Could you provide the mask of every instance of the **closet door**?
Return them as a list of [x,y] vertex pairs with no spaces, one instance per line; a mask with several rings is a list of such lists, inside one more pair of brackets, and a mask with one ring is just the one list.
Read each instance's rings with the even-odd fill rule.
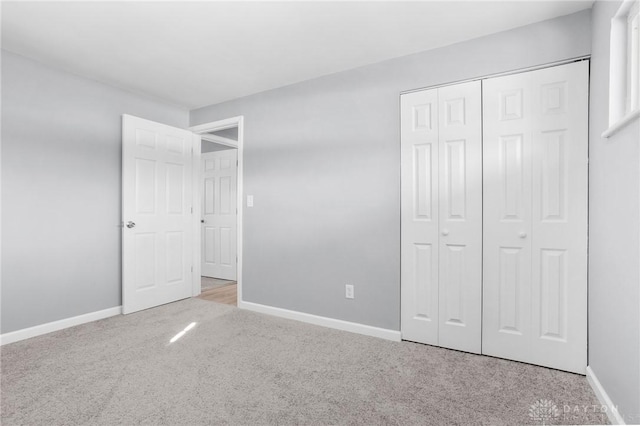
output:
[[438,110],[437,89],[401,95],[401,330],[403,339],[437,345],[438,341],[438,161],[439,156],[438,137]]
[[467,83],[438,88],[439,110],[439,228],[440,232],[439,251],[439,346],[477,353],[481,351],[482,249],[482,143],[481,120],[481,81]]
[[483,353],[584,374],[586,366],[587,288],[587,177],[588,142],[587,129],[588,62],[585,61],[511,76],[485,80],[483,84],[484,143],[484,258]]
[[401,97],[402,117],[401,153],[402,159],[401,267],[402,333],[403,339],[479,353],[481,341],[482,219],[481,98],[480,81],[407,94]]
[[531,102],[526,102],[531,96],[530,75],[523,73],[483,81],[483,208],[484,212],[483,249],[483,330],[482,353],[523,361],[528,359],[532,334],[531,311],[531,203],[532,195],[531,162],[533,114]]

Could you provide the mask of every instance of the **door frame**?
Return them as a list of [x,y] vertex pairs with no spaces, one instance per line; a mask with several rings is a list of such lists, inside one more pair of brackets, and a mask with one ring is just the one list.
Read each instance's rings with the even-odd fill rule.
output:
[[[243,201],[244,197],[243,184],[243,161],[244,129],[244,116],[238,116],[220,120],[189,127],[189,130],[204,140],[237,148],[237,189],[236,200],[237,212],[236,231],[237,269],[236,273],[237,279],[237,306],[241,305],[242,300],[243,230]],[[194,186],[193,209],[198,214],[193,214],[193,245],[194,265],[192,291],[194,297],[201,293],[201,224],[200,220],[201,202],[201,184],[202,174],[200,165],[201,157],[201,142],[194,150],[193,160],[194,164],[193,171]],[[206,134],[210,132],[228,129],[238,127],[238,141]]]

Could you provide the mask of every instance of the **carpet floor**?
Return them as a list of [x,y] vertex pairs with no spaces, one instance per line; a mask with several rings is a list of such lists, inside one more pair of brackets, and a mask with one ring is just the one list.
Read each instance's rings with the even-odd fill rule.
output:
[[[332,424],[393,425],[502,424],[535,424],[546,416],[546,424],[583,424],[606,423],[606,416],[589,407],[599,405],[584,376],[509,361],[406,342],[393,342],[277,318],[197,299],[189,299],[129,315],[112,317],[1,347],[1,425],[79,425]],[[541,399],[544,410],[532,417],[530,407]],[[171,344],[171,339],[195,321],[196,325]]]

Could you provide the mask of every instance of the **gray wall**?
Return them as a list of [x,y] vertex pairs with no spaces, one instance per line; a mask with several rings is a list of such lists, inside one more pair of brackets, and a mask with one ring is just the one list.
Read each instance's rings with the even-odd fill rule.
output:
[[121,114],[126,113],[180,127],[188,125],[188,111],[133,95],[124,91],[48,67],[10,52],[2,51],[2,272],[1,333],[7,332],[121,305],[120,251],[121,183]]
[[231,149],[236,149],[231,147],[224,145],[202,140],[201,143],[201,151],[202,153],[213,152]]
[[640,424],[640,199],[640,127],[638,120],[609,139],[602,139],[601,134],[608,126],[609,43],[610,21],[621,2],[596,2],[593,9],[593,35],[591,73],[590,114],[590,229],[589,310],[589,363],[592,369],[628,424]]
[[[402,91],[557,61],[590,53],[590,9],[578,13],[439,49],[387,61],[192,111],[190,122],[194,125],[240,115],[245,115],[244,192],[255,196],[255,208],[245,208],[243,296],[248,301],[395,330],[399,330],[400,306],[400,220],[399,95]],[[355,285],[355,300],[347,300],[344,296],[346,282]]]
[[232,127],[234,128],[219,130],[220,131],[211,132],[211,134],[223,137],[237,141],[238,139],[238,128],[236,127]]

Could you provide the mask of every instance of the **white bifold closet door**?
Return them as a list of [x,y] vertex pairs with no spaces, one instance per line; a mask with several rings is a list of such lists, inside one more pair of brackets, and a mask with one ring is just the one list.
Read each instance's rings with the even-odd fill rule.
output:
[[402,163],[401,194],[401,329],[403,339],[477,353],[481,351],[482,255],[482,174],[481,87],[478,81],[401,95],[401,159]]
[[483,80],[484,258],[482,353],[584,374],[587,358],[587,253],[588,61],[574,63],[530,72]]

